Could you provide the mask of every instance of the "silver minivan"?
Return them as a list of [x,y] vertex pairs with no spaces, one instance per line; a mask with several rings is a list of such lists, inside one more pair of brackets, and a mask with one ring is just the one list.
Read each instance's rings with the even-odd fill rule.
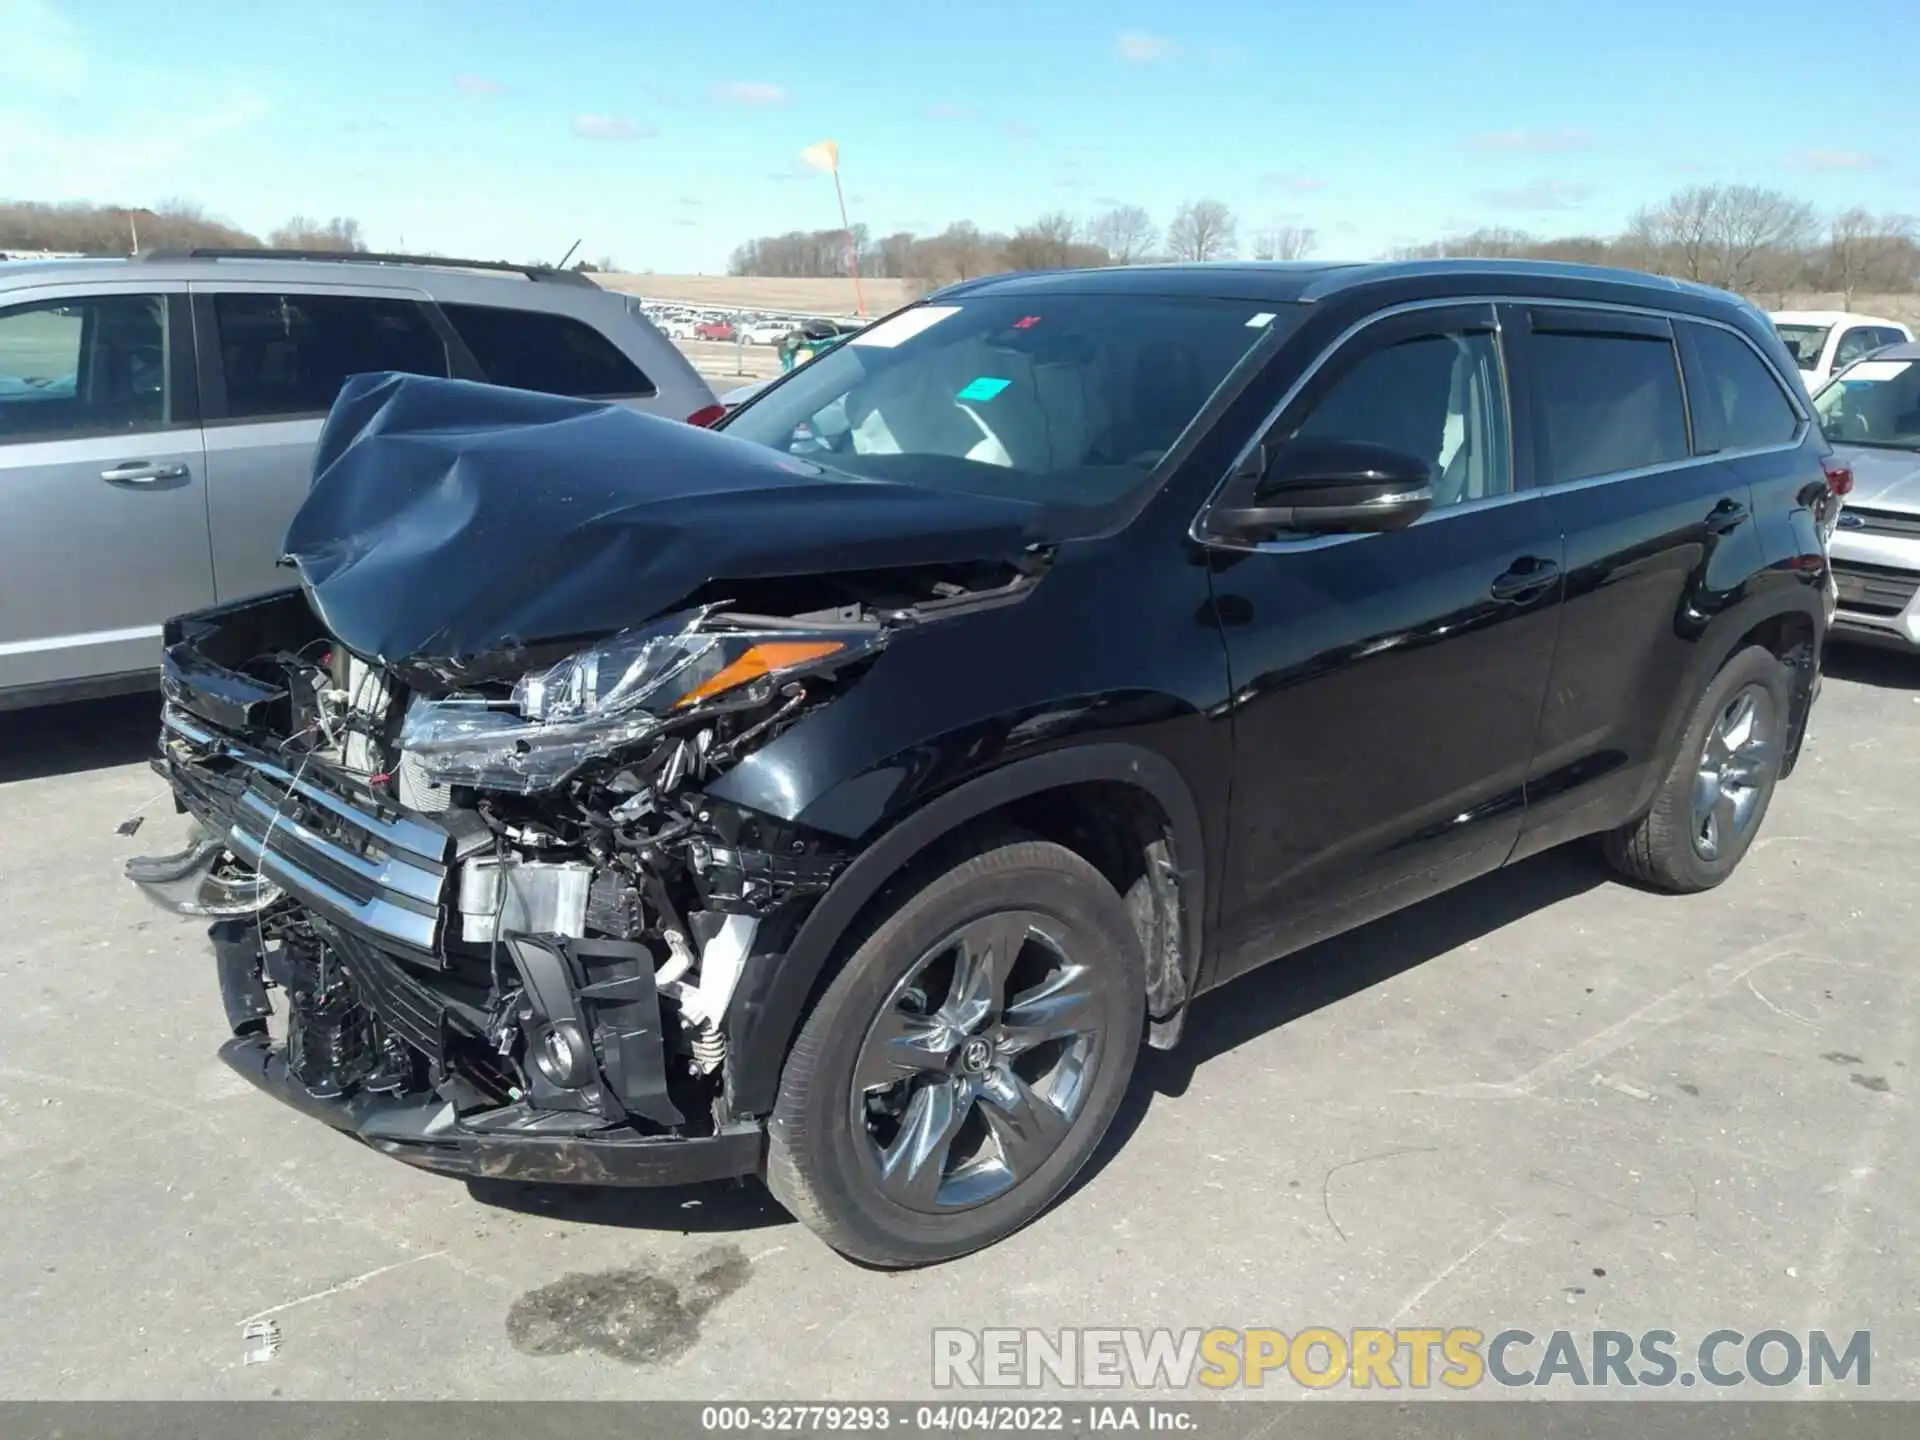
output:
[[312,450],[342,380],[355,372],[408,371],[621,403],[679,420],[712,418],[713,390],[628,298],[571,271],[418,257],[192,249],[117,259],[0,263],[0,710],[143,688],[159,667],[161,624],[168,616],[289,584],[289,572],[277,566],[282,538],[309,485]]

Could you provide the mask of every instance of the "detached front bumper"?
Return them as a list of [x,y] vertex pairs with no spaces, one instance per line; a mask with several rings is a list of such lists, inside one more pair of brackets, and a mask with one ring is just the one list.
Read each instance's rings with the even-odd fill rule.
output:
[[751,1175],[759,1167],[763,1134],[758,1126],[704,1137],[653,1137],[557,1136],[508,1131],[478,1132],[459,1121],[451,1103],[433,1098],[376,1095],[364,1091],[343,1099],[318,1098],[287,1072],[284,1054],[262,1034],[240,1034],[227,1041],[218,1052],[221,1060],[259,1089],[299,1111],[391,1157],[422,1169],[462,1178],[629,1187],[669,1186]]

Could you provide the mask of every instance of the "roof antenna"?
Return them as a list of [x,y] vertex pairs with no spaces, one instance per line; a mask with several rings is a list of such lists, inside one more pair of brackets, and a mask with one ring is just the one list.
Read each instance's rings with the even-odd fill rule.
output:
[[553,268],[557,270],[565,268],[567,262],[582,243],[582,239],[576,239],[572,246],[567,250],[560,260]]

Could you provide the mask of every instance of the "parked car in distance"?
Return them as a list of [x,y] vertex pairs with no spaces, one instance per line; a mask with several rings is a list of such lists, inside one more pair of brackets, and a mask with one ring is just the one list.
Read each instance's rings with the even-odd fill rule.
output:
[[760,346],[777,345],[793,330],[792,323],[773,321],[762,321],[747,326],[742,335],[747,344]]
[[481,381],[556,394],[600,398],[680,419],[714,404],[711,389],[629,300],[569,271],[412,257],[198,250],[116,259],[10,264],[0,270],[0,649],[0,709],[140,688],[158,675],[161,625],[168,616],[287,584],[288,572],[277,565],[287,524],[308,491],[314,442],[342,381],[351,373],[390,370]]
[[254,1085],[408,1163],[457,1175],[646,1185],[758,1172],[793,1213],[846,1255],[889,1267],[940,1261],[991,1244],[1039,1215],[1087,1163],[1121,1104],[1141,1045],[1177,1045],[1190,999],[1262,964],[1555,845],[1593,835],[1620,873],[1669,892],[1712,888],[1747,854],[1807,729],[1829,613],[1824,531],[1842,481],[1785,350],[1759,310],[1706,287],[1583,266],[1495,261],[1130,267],[991,277],[948,287],[793,371],[709,431],[409,377],[359,377],[331,422],[313,493],[288,535],[302,589],[184,617],[171,627],[161,764],[201,829],[186,850],[129,867],[154,898],[206,914],[232,1034],[222,1056]]
[[1885,346],[1914,339],[1911,329],[1902,322],[1840,311],[1780,311],[1769,315],[1783,343],[1788,347],[1809,391],[1818,390],[1831,376],[1848,365]]
[[733,321],[724,319],[709,319],[698,322],[693,328],[694,338],[718,341],[725,341],[733,339],[735,334],[735,325]]
[[1838,458],[1851,469],[1853,483],[1830,544],[1838,597],[1834,635],[1911,650],[1920,649],[1920,344],[1909,342],[1882,349],[1844,369],[1813,398],[1816,416]]

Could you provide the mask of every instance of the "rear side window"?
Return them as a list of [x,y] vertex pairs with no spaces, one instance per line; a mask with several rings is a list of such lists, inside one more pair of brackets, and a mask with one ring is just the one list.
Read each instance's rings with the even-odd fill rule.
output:
[[162,428],[173,421],[166,303],[162,296],[125,294],[39,302],[0,312],[0,443]]
[[1689,325],[1689,331],[1700,374],[1690,376],[1696,450],[1703,454],[1789,444],[1798,430],[1800,420],[1769,367],[1742,338],[1715,326]]
[[1688,457],[1685,411],[1676,354],[1671,340],[1662,336],[1580,332],[1535,331],[1531,347],[1535,404],[1545,445],[1545,483],[1561,483],[1678,462]]
[[552,313],[483,306],[441,304],[441,308],[491,383],[520,389],[581,398],[610,398],[654,395],[655,386],[605,335],[576,318]]
[[345,379],[352,374],[393,371],[445,377],[450,373],[445,345],[420,305],[406,300],[365,296],[252,293],[216,294],[214,304],[230,417],[254,419],[319,414],[330,409]]

